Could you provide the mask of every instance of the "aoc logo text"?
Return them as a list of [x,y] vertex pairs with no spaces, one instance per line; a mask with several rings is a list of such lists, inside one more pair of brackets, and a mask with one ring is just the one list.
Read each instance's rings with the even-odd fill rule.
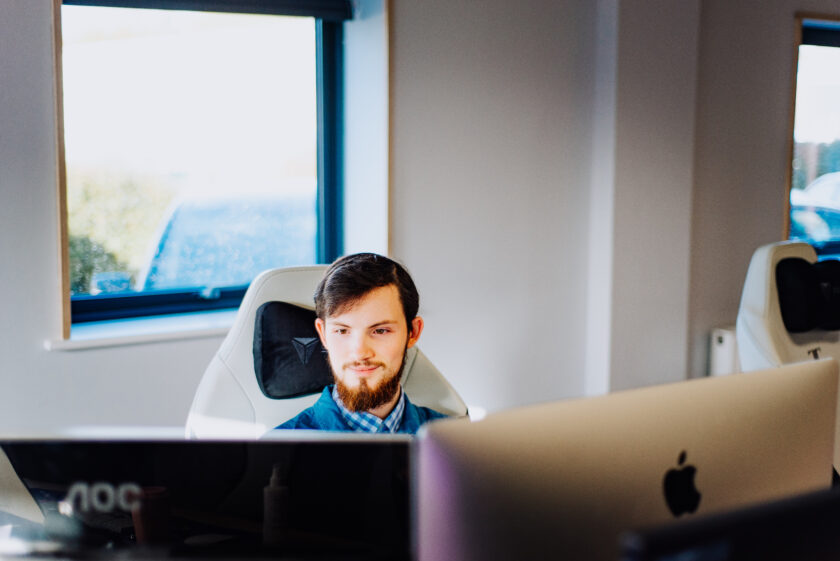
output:
[[66,497],[59,506],[60,513],[69,515],[76,511],[85,512],[95,511],[101,513],[109,513],[117,509],[127,511],[131,511],[134,507],[138,506],[141,489],[139,485],[129,482],[116,485],[105,482],[95,482],[91,484],[83,482],[76,482],[69,489]]

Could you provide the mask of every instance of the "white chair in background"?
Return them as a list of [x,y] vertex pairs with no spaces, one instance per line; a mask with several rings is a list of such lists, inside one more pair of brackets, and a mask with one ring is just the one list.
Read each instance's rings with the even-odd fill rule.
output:
[[745,371],[774,367],[790,363],[825,357],[840,358],[840,262],[833,260],[818,261],[815,249],[805,242],[785,241],[762,246],[756,250],[751,260],[744,285],[736,325],[737,344],[741,368]]

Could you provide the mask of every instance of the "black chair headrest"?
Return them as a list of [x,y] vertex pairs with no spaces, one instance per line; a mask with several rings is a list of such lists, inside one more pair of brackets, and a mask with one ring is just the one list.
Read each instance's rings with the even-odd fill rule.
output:
[[786,258],[779,261],[776,268],[776,281],[782,318],[787,331],[793,333],[807,332],[814,329],[831,330],[840,330],[840,260],[824,260],[813,264],[801,258]]
[[333,381],[325,350],[321,344],[314,323],[316,316],[314,311],[284,302],[272,301],[261,305],[256,313],[253,348],[255,372],[260,389],[267,397],[275,399],[291,398],[321,392],[323,388]]

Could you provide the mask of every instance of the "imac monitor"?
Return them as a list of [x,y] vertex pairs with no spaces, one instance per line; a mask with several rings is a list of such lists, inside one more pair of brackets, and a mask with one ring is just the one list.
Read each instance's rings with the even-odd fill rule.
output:
[[493,414],[480,421],[446,420],[433,423],[419,433],[414,460],[414,543],[419,561],[461,561],[554,558],[602,561],[619,559],[619,534],[629,529],[729,510],[753,503],[829,488],[831,482],[839,366],[832,358],[763,371],[694,380],[615,393],[603,396],[536,405]]

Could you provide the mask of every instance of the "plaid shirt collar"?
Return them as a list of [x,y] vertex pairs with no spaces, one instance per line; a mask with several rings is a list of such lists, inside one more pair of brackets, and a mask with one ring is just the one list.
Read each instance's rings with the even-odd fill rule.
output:
[[359,412],[353,412],[347,409],[339,397],[335,386],[333,386],[331,395],[333,400],[336,404],[342,417],[355,431],[377,433],[396,433],[400,427],[405,407],[405,393],[400,388],[400,396],[397,403],[391,412],[384,420],[374,415],[365,411]]

